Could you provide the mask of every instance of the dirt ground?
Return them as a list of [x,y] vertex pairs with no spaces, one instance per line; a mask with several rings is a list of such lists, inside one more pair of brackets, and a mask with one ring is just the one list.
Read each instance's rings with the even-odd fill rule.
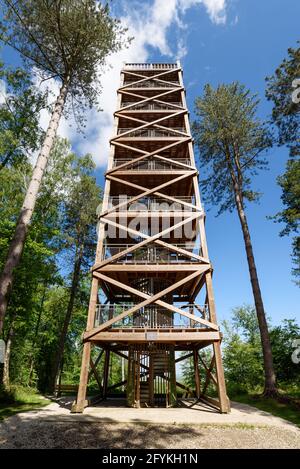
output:
[[149,449],[182,448],[186,449],[215,448],[300,448],[300,432],[297,427],[281,419],[249,406],[233,403],[231,415],[219,414],[205,406],[185,402],[181,408],[171,409],[132,409],[106,402],[104,405],[86,409],[84,414],[70,414],[68,401],[67,402],[53,403],[43,409],[19,414],[6,419],[0,423],[0,448],[145,448]]

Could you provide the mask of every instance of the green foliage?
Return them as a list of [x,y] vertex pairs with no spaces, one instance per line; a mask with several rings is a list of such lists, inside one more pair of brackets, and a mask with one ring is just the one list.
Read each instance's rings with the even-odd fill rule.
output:
[[71,106],[79,111],[83,110],[86,105],[91,106],[98,102],[99,94],[99,75],[105,64],[108,55],[119,50],[127,42],[124,36],[127,31],[121,27],[119,20],[110,17],[109,6],[95,0],[20,0],[16,1],[6,0],[1,0],[4,14],[0,23],[0,37],[4,43],[9,45],[18,51],[29,66],[35,65],[44,78],[55,78],[68,85]]
[[278,183],[282,190],[282,194],[281,198],[283,203],[286,208],[276,215],[276,220],[282,223],[285,223],[285,228],[281,232],[282,236],[293,232],[297,233],[300,225],[300,160],[293,160],[289,159],[287,163],[286,171],[283,175],[278,177]]
[[253,394],[245,394],[247,393],[237,394],[235,393],[231,395],[232,399],[235,401],[250,405],[259,409],[264,412],[267,412],[273,415],[294,423],[300,427],[300,422],[299,401],[294,400],[289,398],[289,390],[284,390],[284,395],[282,389],[280,389],[281,393],[281,397],[276,398],[267,398],[263,397]]
[[198,97],[195,102],[195,111],[197,118],[193,125],[193,132],[196,144],[199,150],[201,166],[203,172],[201,184],[205,202],[214,205],[219,205],[219,213],[228,210],[232,210],[235,206],[235,199],[234,186],[236,186],[241,198],[250,201],[258,200],[259,194],[251,189],[251,177],[256,174],[258,170],[265,167],[266,161],[262,155],[272,144],[272,136],[265,125],[256,116],[259,101],[255,95],[251,95],[250,91],[237,82],[227,85],[223,84],[214,89],[209,85],[205,85],[203,97]]
[[[193,357],[186,358],[188,359],[182,361],[181,368],[181,372],[183,383],[187,386],[193,389],[195,389],[195,373],[194,368]],[[186,355],[187,353],[186,352],[182,352],[182,356]]]
[[[277,181],[282,190],[282,194],[281,199],[285,208],[273,217],[276,221],[285,223],[285,228],[281,231],[280,235],[287,235],[293,232],[297,234],[299,229],[300,211],[300,163],[299,159],[300,151],[300,103],[292,99],[292,94],[296,92],[298,98],[300,93],[294,87],[300,88],[300,48],[288,48],[288,57],[284,59],[280,65],[276,70],[273,76],[267,78],[267,84],[266,95],[268,99],[273,102],[272,116],[272,120],[278,129],[278,143],[281,145],[286,144],[290,150],[290,155],[293,159],[287,160],[286,171],[282,176],[278,177]],[[300,236],[294,236],[292,246],[292,255],[294,266],[293,273],[296,278],[300,279]]]
[[30,153],[38,149],[43,133],[39,125],[39,114],[42,109],[46,107],[46,94],[41,93],[33,84],[28,73],[21,68],[9,69],[0,61],[0,171],[4,166],[13,165],[25,161]]
[[39,395],[35,389],[18,385],[14,385],[10,387],[9,393],[0,389],[0,420],[11,416],[17,413],[38,409],[49,404],[49,400]]
[[300,154],[300,103],[297,103],[292,100],[292,94],[295,90],[292,82],[296,79],[300,79],[300,48],[288,48],[288,57],[284,59],[275,72],[273,76],[267,77],[267,84],[266,95],[267,99],[273,102],[272,119],[279,131],[279,136],[278,141],[280,145],[285,144],[289,146],[291,156],[295,156]]
[[[281,236],[288,235],[291,233],[299,233],[300,219],[300,160],[290,159],[287,162],[285,173],[276,179],[282,190],[281,199],[285,207],[282,211],[277,213],[273,218],[277,221],[285,224],[285,228],[280,233]],[[293,239],[293,252],[292,252],[294,264],[293,274],[294,274],[296,278],[300,278],[300,236],[295,236]]]
[[[66,336],[64,360],[64,373],[69,382],[78,383],[80,368],[81,345],[80,336],[85,327],[89,298],[90,280],[87,274],[95,255],[96,232],[96,210],[101,194],[94,177],[94,165],[89,155],[80,158],[71,151],[69,142],[63,139],[57,139],[51,153],[49,162],[38,198],[35,212],[29,229],[22,260],[15,275],[16,287],[13,291],[6,318],[3,338],[7,340],[9,332],[13,330],[10,375],[12,383],[36,386],[44,392],[48,387],[59,339],[69,302],[72,271],[78,246],[83,243],[83,256],[79,282],[75,297],[71,322]],[[25,161],[16,166],[6,167],[0,172],[0,265],[4,262],[9,243],[32,170],[31,165]]]
[[299,364],[292,363],[291,357],[294,350],[293,344],[293,340],[300,338],[300,328],[295,319],[284,319],[282,324],[271,329],[270,333],[274,362],[277,378],[281,383],[298,384],[300,390],[300,381]]
[[[228,391],[230,395],[243,392],[246,393],[261,389],[263,385],[263,359],[258,325],[256,315],[255,308],[248,305],[243,305],[232,310],[231,322],[225,321],[223,323],[225,330],[224,336],[223,359]],[[293,352],[292,341],[300,336],[300,328],[295,320],[284,320],[281,326],[270,327],[270,338],[272,347],[274,366],[279,385],[294,385],[299,382],[299,365],[295,365],[292,361],[291,357]]]

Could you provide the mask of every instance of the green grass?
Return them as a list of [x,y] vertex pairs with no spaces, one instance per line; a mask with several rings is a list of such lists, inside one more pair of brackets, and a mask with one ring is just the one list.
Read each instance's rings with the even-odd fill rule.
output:
[[13,386],[10,392],[6,395],[2,394],[0,397],[0,421],[6,418],[21,412],[24,412],[41,408],[49,404],[51,402],[42,396],[37,393],[34,389],[18,386]]
[[283,399],[264,398],[264,397],[257,395],[241,394],[231,395],[231,400],[250,405],[275,416],[280,417],[297,425],[300,427],[300,409],[299,402],[297,402],[297,399],[292,399],[287,402],[283,393]]

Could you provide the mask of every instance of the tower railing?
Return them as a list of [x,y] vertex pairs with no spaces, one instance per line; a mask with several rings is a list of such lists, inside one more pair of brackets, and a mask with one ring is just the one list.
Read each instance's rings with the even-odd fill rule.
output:
[[[183,107],[181,102],[173,102],[162,104],[164,103],[143,103],[139,104],[138,102],[127,111],[136,110],[173,110],[175,109],[171,105]],[[125,101],[121,103],[121,108],[134,104],[134,102],[130,101]]]
[[[199,263],[199,259],[192,257],[187,257],[187,255],[174,251],[169,250],[165,248],[154,246],[150,246],[148,247],[142,247],[119,258],[116,262],[120,264],[164,264]],[[102,259],[107,259],[126,250],[135,244],[105,244],[103,247]],[[201,255],[201,248],[192,244],[173,244],[173,246],[184,249],[192,254]]]
[[[193,205],[195,204],[195,200],[194,196],[173,195],[172,197],[179,200],[176,202],[172,202],[168,199],[153,197],[144,197],[139,199],[138,201],[130,202],[125,207],[125,205],[119,208],[120,211],[163,211],[170,212],[187,210],[187,207],[182,205],[179,201],[181,201]],[[110,196],[108,199],[108,209],[112,208],[126,201],[131,198],[128,196],[121,196]]]
[[[126,317],[112,325],[110,329],[118,329],[139,328],[143,329],[147,328],[158,329],[192,329],[205,329],[207,326],[181,315],[177,313],[173,313],[167,309],[156,305],[148,305],[148,306],[141,308],[134,314]],[[128,303],[108,304],[96,304],[95,323],[95,328],[136,305],[134,302],[126,302]],[[188,304],[181,307],[181,309],[204,319],[208,318],[208,305],[192,304]]]
[[141,70],[160,70],[171,69],[169,70],[175,69],[179,66],[178,65],[173,63],[125,63],[123,69],[126,70],[134,70],[132,69]]
[[[176,164],[178,162],[186,165],[191,166],[191,159],[177,158],[176,163],[172,161],[166,161],[153,159],[149,159],[140,161],[127,165],[126,168],[122,168],[125,170],[180,170],[180,166]],[[117,167],[123,164],[131,162],[131,158],[127,159],[115,159],[113,163],[113,167]],[[136,157],[137,156],[132,156],[132,159]]]
[[138,82],[125,82],[124,81],[123,86],[127,86],[129,88],[171,88],[175,85],[176,86],[180,86],[180,85],[179,81],[170,81],[166,82],[160,81],[152,81],[148,80],[140,83]]

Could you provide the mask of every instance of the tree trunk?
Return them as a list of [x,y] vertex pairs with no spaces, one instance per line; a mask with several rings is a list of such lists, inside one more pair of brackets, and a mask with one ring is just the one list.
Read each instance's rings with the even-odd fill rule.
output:
[[57,379],[59,375],[60,370],[64,352],[65,342],[73,310],[76,293],[78,287],[83,253],[83,246],[81,246],[78,254],[75,261],[69,300],[66,315],[64,321],[63,327],[61,331],[57,352],[55,358],[53,371],[51,380],[50,385],[50,392],[54,392]]
[[31,347],[31,352],[29,362],[29,373],[28,386],[32,386],[33,375],[34,369],[34,362],[35,364],[34,356],[35,348],[37,340],[40,323],[43,310],[44,300],[45,300],[47,284],[44,287],[43,295],[42,297],[40,306],[36,325],[33,340]]
[[276,385],[276,377],[273,364],[273,359],[268,328],[258,277],[253,253],[252,244],[247,221],[242,202],[239,189],[237,183],[234,183],[235,198],[237,210],[241,225],[243,234],[251,282],[258,321],[262,346],[264,365],[265,382],[264,389],[264,396],[276,396],[278,393]]
[[55,105],[41,150],[36,163],[29,186],[27,190],[17,223],[14,235],[10,245],[6,261],[0,279],[0,334],[1,334],[7,307],[9,294],[12,287],[14,270],[19,265],[23,249],[29,224],[31,220],[42,179],[49,157],[50,152],[56,135],[59,123],[63,110],[68,89],[68,83],[64,83],[58,96]]
[[6,343],[3,371],[3,383],[4,389],[8,391],[10,386],[10,366],[11,350],[12,340],[14,332],[14,322],[12,322],[10,326]]

